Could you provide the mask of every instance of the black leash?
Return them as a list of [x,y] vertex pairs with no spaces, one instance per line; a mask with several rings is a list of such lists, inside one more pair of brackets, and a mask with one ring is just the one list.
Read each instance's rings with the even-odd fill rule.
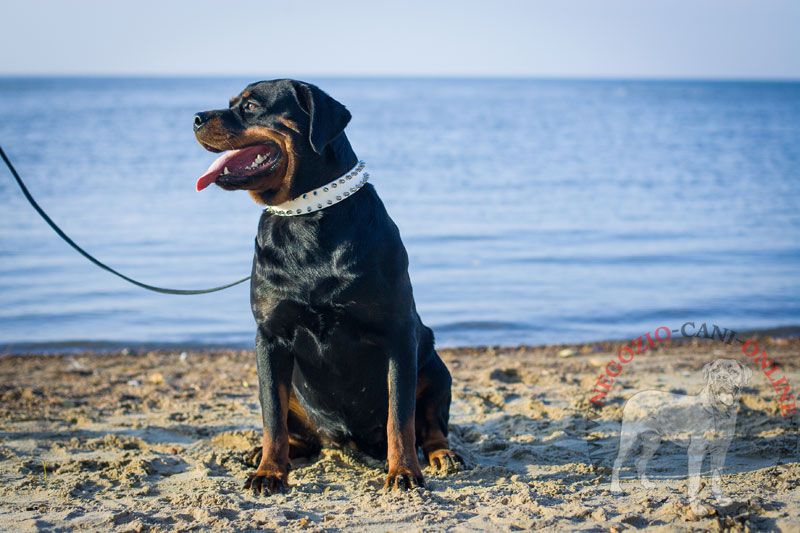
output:
[[195,290],[185,290],[162,288],[142,283],[124,275],[101,262],[80,247],[57,226],[37,203],[30,193],[17,172],[1,147],[0,148],[0,155],[10,170],[27,200],[37,212],[57,234],[78,252],[90,261],[99,267],[135,285],[151,291],[167,294],[188,295],[204,294],[219,291],[242,283],[250,279],[250,276],[229,284],[209,289]]

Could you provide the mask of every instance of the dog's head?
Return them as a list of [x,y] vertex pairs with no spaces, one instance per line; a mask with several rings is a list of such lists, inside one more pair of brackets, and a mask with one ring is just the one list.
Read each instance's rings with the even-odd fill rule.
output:
[[725,408],[729,407],[739,400],[742,389],[749,381],[752,375],[751,369],[735,359],[718,358],[704,365],[702,372],[715,404]]
[[276,204],[292,198],[316,186],[312,183],[302,183],[304,177],[315,176],[324,181],[337,177],[354,164],[355,157],[343,132],[351,117],[344,106],[314,85],[293,80],[284,79],[252,83],[231,100],[228,108],[197,113],[194,117],[194,133],[202,146],[211,152],[224,152],[197,181],[197,191],[201,190],[213,183],[226,190],[247,189],[259,203]]

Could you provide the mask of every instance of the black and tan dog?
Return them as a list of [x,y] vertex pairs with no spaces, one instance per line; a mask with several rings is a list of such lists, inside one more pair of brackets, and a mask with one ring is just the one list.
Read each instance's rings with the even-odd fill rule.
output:
[[422,323],[416,310],[407,269],[408,259],[398,231],[373,187],[358,177],[362,168],[343,130],[352,117],[344,106],[313,85],[290,79],[253,83],[231,100],[229,108],[198,113],[194,118],[195,136],[207,150],[224,153],[197,182],[198,191],[213,183],[227,190],[246,189],[257,202],[268,205],[259,222],[251,285],[251,306],[257,323],[256,354],[263,425],[263,442],[257,468],[244,487],[266,494],[286,489],[290,457],[315,454],[325,442],[338,446],[352,444],[372,456],[389,458],[385,488],[409,488],[424,485],[416,450],[419,444],[433,469],[448,471],[457,469],[460,460],[447,443],[451,377],[435,351],[432,331]]

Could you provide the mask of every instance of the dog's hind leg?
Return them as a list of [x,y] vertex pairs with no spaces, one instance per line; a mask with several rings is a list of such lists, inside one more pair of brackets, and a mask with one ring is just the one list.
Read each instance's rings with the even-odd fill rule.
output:
[[636,464],[640,482],[643,487],[647,489],[653,489],[657,486],[649,480],[646,475],[646,469],[649,461],[655,453],[660,444],[661,438],[656,432],[647,432],[641,434],[641,451],[639,459],[637,459]]
[[619,481],[619,474],[627,456],[635,443],[638,432],[625,423],[624,418],[621,428],[618,454],[613,466],[612,474],[611,487],[611,492],[622,492]]
[[450,449],[447,439],[448,430],[449,410],[451,399],[451,377],[446,367],[434,350],[432,355],[423,367],[418,370],[415,421],[416,441],[422,448],[431,468],[435,471],[448,473],[457,471],[463,463],[462,459]]

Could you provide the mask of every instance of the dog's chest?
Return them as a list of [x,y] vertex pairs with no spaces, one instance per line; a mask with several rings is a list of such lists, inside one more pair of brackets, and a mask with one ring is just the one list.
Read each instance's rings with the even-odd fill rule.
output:
[[[258,326],[271,336],[295,345],[294,353],[317,354],[314,358],[327,363],[340,357],[350,358],[345,363],[359,359],[345,355],[361,352],[374,352],[377,345],[384,349],[393,332],[409,326],[413,309],[413,298],[407,272],[407,255],[395,227],[382,210],[372,213],[369,224],[336,216],[327,218],[300,217],[296,220],[262,218],[256,243],[251,290],[252,309]],[[403,343],[408,335],[401,335]]]
[[356,277],[359,262],[355,252],[356,239],[339,236],[314,219],[286,220],[262,217],[256,241],[253,271],[253,284],[261,291],[296,297],[308,295],[324,295],[325,290],[333,291],[340,290]]

